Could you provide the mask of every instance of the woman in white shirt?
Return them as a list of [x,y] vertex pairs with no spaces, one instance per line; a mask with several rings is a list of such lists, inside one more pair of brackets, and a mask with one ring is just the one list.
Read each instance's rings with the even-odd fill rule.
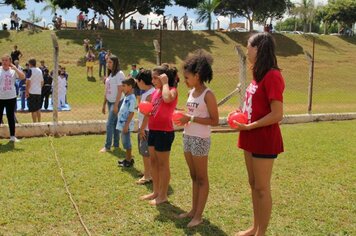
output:
[[4,109],[6,109],[6,113],[9,127],[10,135],[10,140],[14,142],[18,141],[15,135],[15,115],[16,99],[17,99],[15,86],[16,78],[25,79],[25,76],[23,72],[16,68],[16,66],[11,63],[11,58],[8,54],[1,56],[2,67],[0,67],[0,120],[2,120]]

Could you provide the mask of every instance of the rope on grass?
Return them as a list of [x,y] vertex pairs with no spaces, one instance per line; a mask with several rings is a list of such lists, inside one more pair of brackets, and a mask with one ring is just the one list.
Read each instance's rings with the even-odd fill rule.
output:
[[84,222],[81,214],[78,207],[73,198],[68,186],[66,179],[64,175],[64,172],[60,162],[53,144],[53,138],[50,138],[51,145],[57,164],[58,168],[60,169],[61,177],[64,183],[65,188],[71,202],[79,218],[80,222],[83,227],[85,231],[88,236],[91,236],[91,234],[88,228]]

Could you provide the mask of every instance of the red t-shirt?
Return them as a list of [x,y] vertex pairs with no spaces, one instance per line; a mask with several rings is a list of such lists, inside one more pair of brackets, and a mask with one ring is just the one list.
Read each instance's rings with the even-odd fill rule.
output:
[[[246,90],[244,105],[242,111],[242,112],[246,114],[250,123],[257,121],[271,112],[270,104],[273,100],[277,100],[283,102],[283,93],[285,86],[284,80],[279,70],[271,69],[259,83],[253,80]],[[276,123],[271,125],[250,130],[251,131],[240,131],[238,145],[238,147],[252,153],[259,154],[278,154],[284,151],[281,132],[278,123]]]
[[[149,118],[148,126],[149,130],[162,131],[173,131],[174,129],[173,127],[172,116],[177,104],[178,99],[178,95],[173,101],[169,103],[165,103],[163,100],[162,93],[160,89],[156,89],[152,94],[152,98],[151,100],[153,107],[151,114]],[[170,90],[176,90],[176,88],[170,88]]]

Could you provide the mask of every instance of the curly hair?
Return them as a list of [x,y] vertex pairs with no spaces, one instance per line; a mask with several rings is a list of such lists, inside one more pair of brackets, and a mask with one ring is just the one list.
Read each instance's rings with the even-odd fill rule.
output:
[[194,74],[198,74],[199,76],[200,81],[203,83],[207,82],[208,84],[213,78],[213,72],[212,67],[213,59],[211,55],[203,49],[199,49],[189,54],[185,60],[183,66],[183,70],[190,73]]

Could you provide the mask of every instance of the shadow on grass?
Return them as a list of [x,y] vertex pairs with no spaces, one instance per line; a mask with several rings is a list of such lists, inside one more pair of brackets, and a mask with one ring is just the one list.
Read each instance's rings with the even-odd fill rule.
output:
[[15,147],[15,143],[10,141],[8,143],[4,144],[0,143],[0,154],[3,153],[11,152],[15,152],[24,151],[21,149],[19,149]]
[[190,218],[181,219],[177,219],[177,215],[184,212],[182,209],[170,203],[165,203],[161,204],[156,207],[157,209],[160,213],[155,219],[155,221],[166,222],[171,221],[175,223],[176,228],[183,229],[186,236],[187,235],[195,235],[195,234],[211,236],[227,236],[227,233],[226,233],[221,229],[217,226],[211,223],[209,220],[203,219],[203,223],[198,226],[191,229],[186,227],[189,222],[190,222]]
[[[83,40],[87,38],[90,39],[91,44],[95,43],[95,38],[99,33],[103,40],[103,47],[112,51],[112,53],[118,56],[120,60],[120,66],[124,69],[134,63],[139,64],[142,59],[156,65],[156,53],[154,49],[153,40],[160,40],[160,30],[154,30],[131,31],[127,30],[104,30],[94,34],[92,31],[64,31],[66,30],[56,32],[58,38],[62,40],[70,40],[66,44],[72,44],[83,45]],[[181,31],[177,32],[169,31],[162,31],[162,43],[161,47],[162,55],[162,61],[177,64],[177,57],[182,60],[186,57],[188,53],[197,49],[202,48],[208,51],[212,51],[210,49],[213,45],[213,41],[207,38],[207,33],[197,33],[190,31]],[[78,63],[82,65],[81,57],[78,57]]]
[[312,36],[314,35],[303,34],[302,37],[306,40],[311,42],[312,44],[314,38],[315,40],[315,44],[318,45],[326,47],[331,50],[336,51],[338,51],[338,49],[334,47],[334,46],[318,37]]
[[[292,56],[296,56],[302,54],[304,54],[304,51],[302,47],[294,40],[282,34],[273,34],[274,39],[275,37],[276,43],[276,52],[277,56],[281,56],[285,57]],[[248,33],[234,32],[226,32],[225,34],[229,37],[234,41],[244,47],[246,47],[248,39],[253,34],[249,32]]]
[[97,81],[95,77],[93,76],[87,76],[88,83],[89,82],[96,82]]
[[5,30],[1,30],[0,33],[0,43],[3,38],[5,40],[11,42],[13,41],[9,38],[10,36],[10,32],[6,30],[4,31]]
[[352,44],[356,45],[356,36],[348,37],[350,36],[335,36],[337,37],[351,44]]

